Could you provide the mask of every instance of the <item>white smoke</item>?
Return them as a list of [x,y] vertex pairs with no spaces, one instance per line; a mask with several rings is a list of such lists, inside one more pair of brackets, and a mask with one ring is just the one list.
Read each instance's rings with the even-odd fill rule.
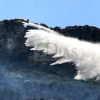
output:
[[73,62],[75,64],[77,71],[78,71],[76,77],[75,75],[74,79],[81,80],[81,79],[84,80],[90,79],[96,77],[96,80],[100,79],[100,54],[100,44],[96,44],[88,42],[77,40],[79,39],[68,37],[66,37],[48,28],[42,27],[44,26],[37,25],[33,23],[23,23],[26,24],[29,26],[32,26],[37,28],[39,29],[32,29],[27,31],[25,36],[27,39],[25,45],[28,46],[35,47],[30,50],[36,50],[40,51],[41,50],[46,54],[54,54],[53,57],[54,58],[60,58],[55,62],[50,65],[59,64],[60,64],[68,62]]

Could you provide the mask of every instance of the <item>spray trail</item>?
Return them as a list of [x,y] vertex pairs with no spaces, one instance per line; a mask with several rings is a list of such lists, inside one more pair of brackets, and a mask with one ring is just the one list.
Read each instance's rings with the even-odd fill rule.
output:
[[81,80],[79,79],[85,80],[96,77],[96,80],[100,79],[100,54],[100,44],[94,44],[89,42],[83,41],[81,41],[75,38],[67,37],[64,36],[54,31],[39,25],[37,25],[33,23],[23,23],[26,24],[29,26],[32,26],[37,28],[39,29],[32,29],[27,31],[25,36],[27,39],[25,44],[26,46],[35,47],[30,50],[36,50],[40,51],[41,50],[46,54],[53,54],[53,58],[60,58],[55,62],[50,65],[59,64],[60,64],[68,62],[73,62],[75,64],[77,71],[77,75],[73,78],[79,80]]

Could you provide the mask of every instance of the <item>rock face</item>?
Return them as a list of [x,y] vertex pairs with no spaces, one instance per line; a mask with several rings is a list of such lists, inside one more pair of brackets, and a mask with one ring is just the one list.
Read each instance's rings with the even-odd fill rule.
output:
[[25,39],[23,38],[24,34],[24,28],[22,24],[18,24],[14,22],[16,21],[12,20],[3,20],[5,21],[1,21],[0,24],[0,54],[1,52],[0,57],[0,59],[10,61],[16,60],[16,62],[20,54],[22,57],[22,51],[24,47],[25,49],[25,46],[21,44],[23,44]]
[[[0,64],[8,67],[8,69],[12,68],[18,68],[18,69],[22,68],[26,68],[34,70],[38,69],[40,71],[47,73],[52,73],[56,75],[58,75],[59,70],[60,71],[59,75],[61,76],[59,77],[64,77],[65,73],[68,77],[74,77],[75,73],[76,75],[76,70],[72,64],[73,63],[61,64],[63,65],[58,65],[52,66],[54,67],[49,66],[51,62],[39,62],[34,61],[34,52],[29,50],[24,44],[25,40],[24,35],[25,35],[25,31],[28,31],[26,30],[31,28],[35,29],[33,27],[29,27],[29,26],[25,28],[22,23],[17,23],[16,24],[15,19],[11,20],[6,20],[0,21]],[[84,40],[94,42],[100,42],[100,29],[92,26],[84,25],[86,26],[69,26],[63,29],[59,28],[61,27],[57,27],[51,28],[58,32],[65,35],[65,36],[74,37],[79,38],[77,39]],[[44,24],[40,24],[46,27],[48,27],[48,26]],[[69,67],[66,67],[67,66]]]

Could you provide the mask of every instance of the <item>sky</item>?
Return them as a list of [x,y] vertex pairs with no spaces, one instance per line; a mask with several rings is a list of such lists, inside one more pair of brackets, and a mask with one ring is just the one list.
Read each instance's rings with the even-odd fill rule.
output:
[[81,26],[86,25],[95,26],[100,28],[100,0],[0,0],[0,21],[6,19],[13,19],[18,18],[29,19],[30,22],[41,23],[43,23],[49,26],[49,27],[53,27],[58,26],[63,28],[67,26],[71,26],[78,25],[76,26],[83,25]]

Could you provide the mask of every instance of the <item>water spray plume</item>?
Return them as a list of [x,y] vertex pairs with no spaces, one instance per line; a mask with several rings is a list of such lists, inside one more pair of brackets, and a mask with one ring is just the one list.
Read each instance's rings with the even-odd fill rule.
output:
[[81,41],[76,38],[66,37],[57,32],[54,31],[48,28],[44,27],[43,26],[32,23],[27,23],[25,22],[23,23],[29,25],[27,26],[32,26],[38,29],[31,29],[26,32],[25,36],[27,39],[25,43],[26,46],[34,47],[30,50],[36,50],[40,51],[41,50],[46,54],[52,54],[53,56],[53,58],[60,58],[55,62],[50,65],[60,64],[68,62],[73,62],[73,64],[75,64],[77,70],[77,74],[74,78],[74,79],[81,80],[85,80],[90,79],[95,77],[97,81],[99,78],[100,80],[100,60],[99,62],[100,56],[100,44],[96,44],[84,41]]

